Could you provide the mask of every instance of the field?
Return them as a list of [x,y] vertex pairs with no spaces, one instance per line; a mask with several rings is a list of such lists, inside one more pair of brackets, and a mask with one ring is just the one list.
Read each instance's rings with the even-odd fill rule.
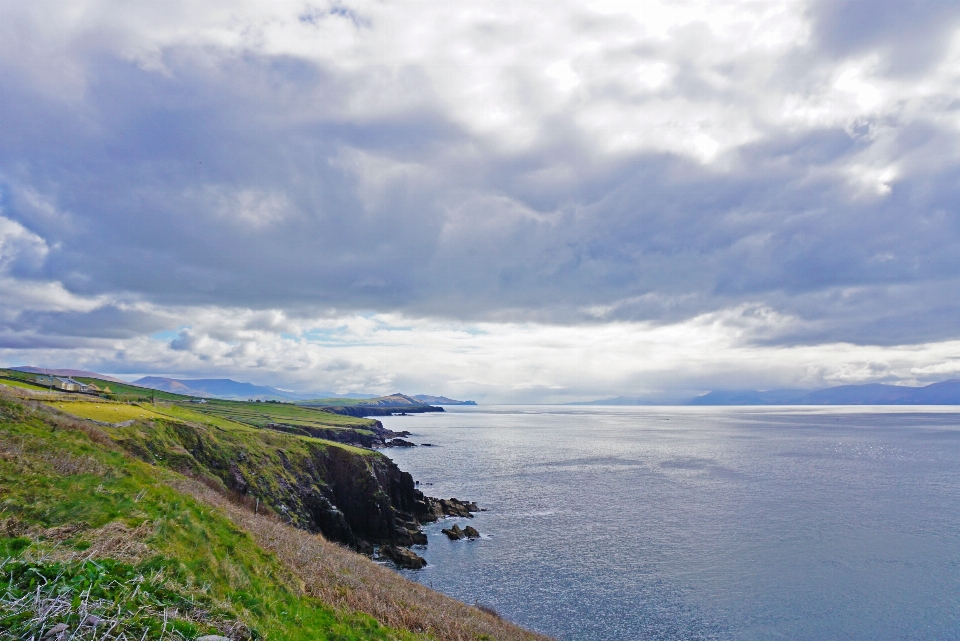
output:
[[40,391],[46,391],[48,388],[33,384],[22,380],[7,378],[0,378],[0,384],[25,389]]
[[[160,403],[150,407],[154,412],[172,418],[213,426],[227,432],[240,433],[253,433],[254,437],[260,429],[249,424],[231,420],[215,414],[208,414],[189,407],[173,404]],[[297,435],[293,437],[308,442],[315,442],[344,449],[356,454],[367,455],[372,451],[349,445],[321,439]]]
[[206,403],[189,403],[189,410],[258,427],[263,427],[271,423],[282,423],[288,425],[312,427],[326,429],[352,429],[364,431],[375,424],[373,420],[339,415],[317,409],[284,403],[252,402],[210,400]]
[[72,402],[49,402],[45,404],[63,412],[79,417],[107,423],[118,423],[136,419],[160,418],[160,415],[140,406],[120,403],[76,401]]
[[252,430],[258,429],[249,424],[235,421],[213,414],[208,414],[194,410],[190,404],[160,403],[152,404],[151,410],[169,417],[201,423],[218,427],[225,430]]

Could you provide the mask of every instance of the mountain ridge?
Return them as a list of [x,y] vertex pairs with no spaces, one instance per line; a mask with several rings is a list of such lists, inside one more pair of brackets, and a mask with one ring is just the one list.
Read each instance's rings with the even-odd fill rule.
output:
[[838,386],[814,390],[789,388],[766,390],[715,390],[702,395],[684,400],[672,402],[657,401],[640,397],[619,397],[594,401],[571,403],[567,405],[635,405],[720,406],[753,405],[960,405],[960,379],[951,379],[918,387],[876,383]]
[[9,367],[9,369],[27,373],[42,374],[50,376],[71,377],[81,377],[94,378],[119,383],[125,383],[126,381],[113,377],[85,370],[69,369],[43,368],[30,366]]

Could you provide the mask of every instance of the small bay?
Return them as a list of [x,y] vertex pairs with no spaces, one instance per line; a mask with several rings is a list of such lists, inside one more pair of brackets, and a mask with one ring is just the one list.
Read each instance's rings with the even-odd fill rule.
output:
[[[960,639],[960,415],[955,408],[852,407],[674,408],[541,406],[448,407],[446,413],[383,418],[386,428],[412,431],[412,442],[434,446],[385,451],[432,496],[473,500],[488,510],[471,519],[450,519],[427,527],[429,546],[418,551],[431,565],[404,575],[464,601],[488,606],[519,624],[571,641],[646,639],[815,640]],[[476,541],[448,541],[439,530],[455,522],[474,525],[484,537]]]

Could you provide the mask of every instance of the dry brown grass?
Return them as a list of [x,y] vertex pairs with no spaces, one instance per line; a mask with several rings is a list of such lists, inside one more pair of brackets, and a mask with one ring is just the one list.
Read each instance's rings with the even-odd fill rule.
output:
[[[11,537],[23,537],[31,539],[38,547],[29,549],[23,554],[22,560],[37,562],[82,562],[99,559],[111,559],[132,564],[140,563],[154,554],[145,542],[155,531],[154,523],[146,522],[137,527],[130,527],[119,521],[112,521],[98,528],[92,528],[84,522],[48,528],[28,525],[16,517],[0,518],[0,535]],[[71,540],[89,545],[84,550],[78,550],[71,546],[61,547],[61,543]]]
[[89,474],[97,476],[104,476],[108,470],[93,456],[78,456],[61,450],[51,451],[42,450],[37,445],[32,443],[26,446],[23,440],[10,436],[0,436],[0,459],[12,462],[22,468],[27,469],[34,465],[46,465],[59,475],[68,476],[83,474]]
[[406,579],[363,556],[323,538],[292,527],[270,516],[253,514],[246,506],[238,504],[202,483],[190,479],[175,484],[175,488],[220,509],[238,526],[249,532],[260,546],[276,555],[301,583],[303,592],[341,609],[367,613],[385,625],[431,635],[440,641],[475,641],[479,639],[494,639],[498,641],[527,641],[548,640],[546,636],[527,631],[502,619],[494,613],[485,612]]

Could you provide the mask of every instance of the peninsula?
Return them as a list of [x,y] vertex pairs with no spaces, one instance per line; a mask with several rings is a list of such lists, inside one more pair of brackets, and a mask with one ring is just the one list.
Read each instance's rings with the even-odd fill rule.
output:
[[[414,565],[418,557],[405,547],[427,543],[419,525],[452,514],[463,516],[477,506],[453,499],[439,500],[420,493],[411,476],[373,448],[355,445],[352,441],[378,446],[394,434],[374,420],[285,403],[200,399],[87,377],[72,379],[88,388],[84,392],[50,389],[36,384],[36,375],[0,369],[0,535],[7,593],[0,605],[0,628],[21,638],[58,638],[59,630],[81,630],[85,621],[106,621],[136,638],[159,639],[163,629],[176,630],[187,640],[211,634],[231,639],[460,639],[464,638],[541,639],[487,611],[462,604],[407,580],[371,560],[371,556]],[[36,576],[45,576],[43,589],[36,590]]]

